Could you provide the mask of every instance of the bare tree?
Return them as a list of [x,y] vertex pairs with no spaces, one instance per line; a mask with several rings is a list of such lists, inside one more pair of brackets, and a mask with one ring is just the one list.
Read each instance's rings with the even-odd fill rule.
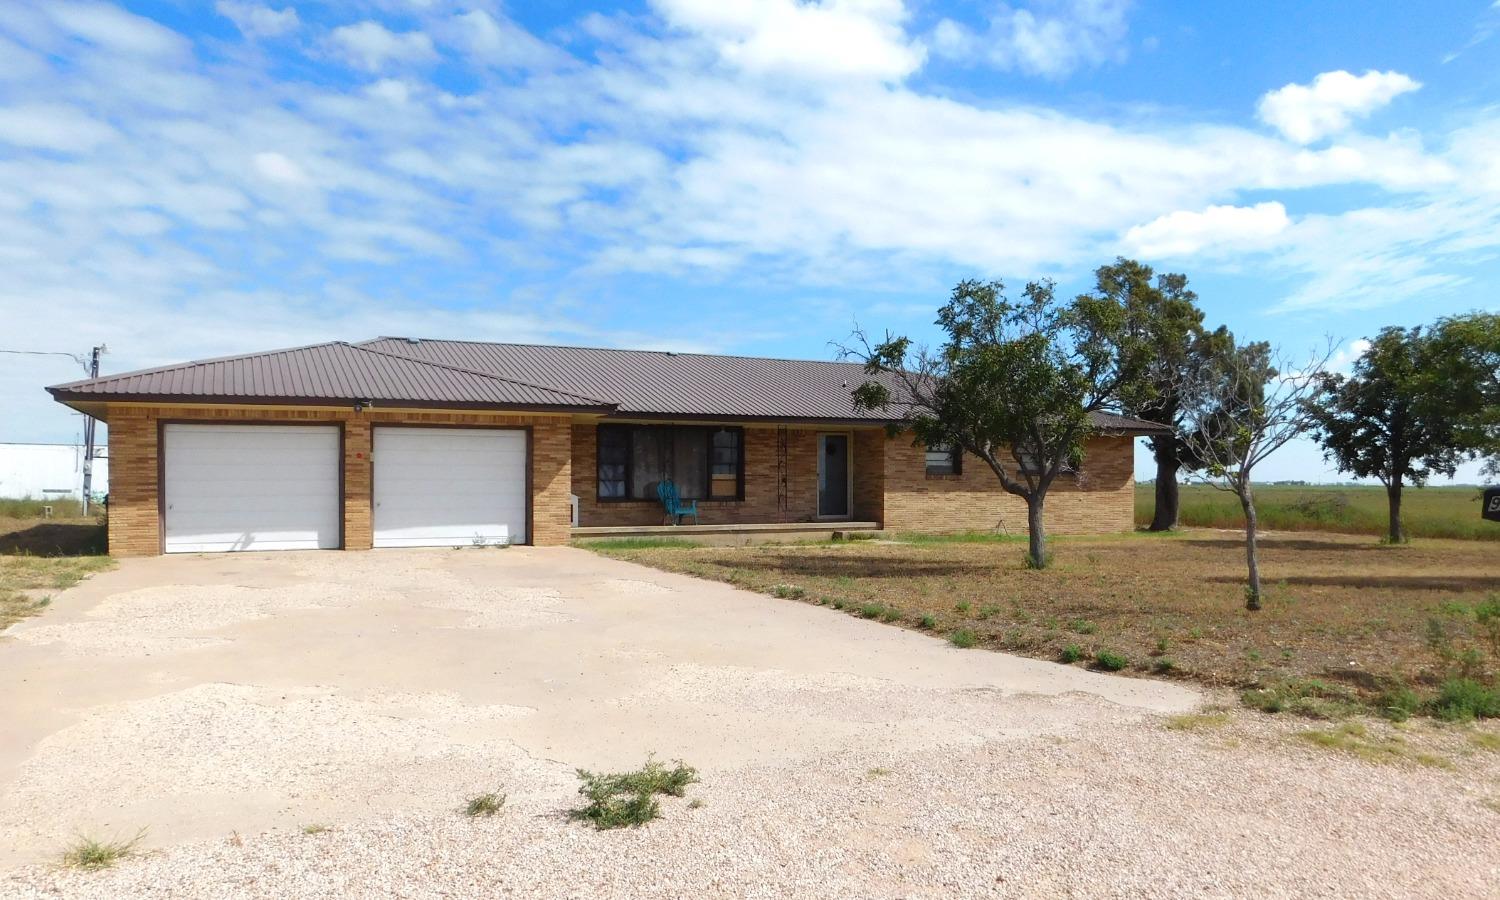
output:
[[1263,341],[1236,347],[1231,340],[1184,375],[1182,439],[1203,465],[1190,476],[1196,480],[1237,496],[1245,516],[1247,569],[1246,608],[1253,611],[1261,608],[1261,586],[1258,559],[1258,525],[1252,481],[1254,469],[1273,453],[1314,426],[1308,402],[1318,391],[1322,373],[1333,353],[1333,341],[1304,367],[1292,368],[1287,357]]

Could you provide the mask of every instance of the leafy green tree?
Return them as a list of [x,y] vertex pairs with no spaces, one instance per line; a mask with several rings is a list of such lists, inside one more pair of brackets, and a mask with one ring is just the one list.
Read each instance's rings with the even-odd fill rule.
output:
[[1431,365],[1427,372],[1428,390],[1434,402],[1447,409],[1456,420],[1455,441],[1470,457],[1486,460],[1485,473],[1500,478],[1500,312],[1474,312],[1440,319],[1431,330]]
[[1148,349],[1135,339],[1123,305],[1085,297],[1070,303],[1057,302],[1053,282],[1028,283],[1022,300],[1008,299],[1002,282],[966,280],[957,285],[935,320],[947,337],[937,352],[914,346],[909,337],[888,335],[874,347],[862,332],[856,331],[857,347],[843,352],[862,361],[870,378],[851,392],[858,407],[899,412],[897,429],[911,429],[916,444],[955,446],[982,461],[994,473],[1004,490],[1026,501],[1029,541],[1027,562],[1038,569],[1048,565],[1043,509],[1048,491],[1059,476],[1082,465],[1086,440],[1095,432],[1093,413],[1118,407],[1121,389],[1139,379]]
[[1097,269],[1094,299],[1124,308],[1132,337],[1149,351],[1138,378],[1121,389],[1121,408],[1127,414],[1172,428],[1172,434],[1147,437],[1156,465],[1155,502],[1150,531],[1167,531],[1178,525],[1180,505],[1178,477],[1180,470],[1200,467],[1191,447],[1180,435],[1183,413],[1182,388],[1186,371],[1202,362],[1228,333],[1210,334],[1203,328],[1203,314],[1184,274],[1155,274],[1152,268],[1134,260],[1119,258],[1112,264]]
[[1450,332],[1441,340],[1421,328],[1392,326],[1382,329],[1355,361],[1350,376],[1327,373],[1320,376],[1318,393],[1308,407],[1326,457],[1341,471],[1363,478],[1376,478],[1384,485],[1388,500],[1388,542],[1402,543],[1407,539],[1401,521],[1402,491],[1407,484],[1422,487],[1434,475],[1453,476],[1458,466],[1473,454],[1473,436],[1466,433],[1465,405],[1476,384],[1472,373],[1464,377],[1466,357],[1451,346],[1459,337]]

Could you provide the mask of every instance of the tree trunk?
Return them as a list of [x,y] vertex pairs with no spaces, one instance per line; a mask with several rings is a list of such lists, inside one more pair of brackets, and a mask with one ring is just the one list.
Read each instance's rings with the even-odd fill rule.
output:
[[1393,480],[1391,484],[1387,486],[1389,517],[1388,534],[1388,541],[1392,544],[1400,544],[1406,541],[1401,519],[1402,485],[1401,480]]
[[1260,576],[1258,567],[1257,536],[1258,521],[1251,490],[1247,485],[1239,494],[1246,521],[1246,553],[1248,573],[1248,583],[1246,591],[1246,609],[1252,611],[1261,609],[1261,591]]
[[1154,532],[1167,531],[1176,528],[1179,522],[1180,496],[1177,475],[1181,465],[1175,447],[1171,447],[1157,451],[1155,455],[1157,466],[1155,485],[1155,504],[1153,518],[1148,530]]
[[1044,495],[1034,495],[1027,498],[1027,510],[1029,541],[1029,564],[1032,568],[1041,569],[1046,567],[1047,563],[1045,544],[1045,530],[1043,516]]

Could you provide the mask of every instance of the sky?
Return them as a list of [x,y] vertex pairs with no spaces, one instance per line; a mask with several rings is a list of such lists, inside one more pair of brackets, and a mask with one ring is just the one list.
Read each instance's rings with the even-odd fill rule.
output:
[[[1064,297],[1090,288],[1092,270],[1122,254],[1189,277],[1210,323],[1304,356],[1330,337],[1343,367],[1378,330],[1500,304],[1500,2],[1149,2],[1145,0],[656,0],[612,5],[431,0],[82,2],[11,0],[0,5],[0,348],[79,353],[106,343],[105,373],[238,352],[391,335],[652,348],[827,359],[855,325],[935,341],[934,312],[959,279],[1056,280]],[[69,358],[0,354],[0,441],[73,441],[82,421],[40,390],[81,373]],[[1261,479],[1342,480],[1306,441],[1286,448],[1261,468]]]

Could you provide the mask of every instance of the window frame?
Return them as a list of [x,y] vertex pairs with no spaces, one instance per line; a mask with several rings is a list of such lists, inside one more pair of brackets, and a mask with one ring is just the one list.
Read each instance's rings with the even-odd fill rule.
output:
[[[746,458],[745,430],[743,426],[664,423],[602,423],[596,426],[595,499],[597,503],[658,503],[657,498],[634,497],[635,479],[634,466],[636,433],[642,429],[656,429],[672,431],[684,430],[700,432],[706,453],[704,471],[703,496],[687,499],[708,503],[744,502],[745,496]],[[733,496],[712,496],[714,459],[714,435],[722,430],[737,434],[735,492]],[[599,490],[602,480],[599,474],[605,437],[610,432],[622,435],[624,456],[624,496],[603,496]],[[666,444],[675,454],[676,434],[667,439]],[[671,464],[675,469],[675,457]]]
[[[927,445],[924,451],[924,475],[929,478],[951,478],[962,477],[962,450],[957,443],[951,442],[947,444]],[[925,454],[939,453],[946,447],[949,457],[949,471],[933,472]]]

